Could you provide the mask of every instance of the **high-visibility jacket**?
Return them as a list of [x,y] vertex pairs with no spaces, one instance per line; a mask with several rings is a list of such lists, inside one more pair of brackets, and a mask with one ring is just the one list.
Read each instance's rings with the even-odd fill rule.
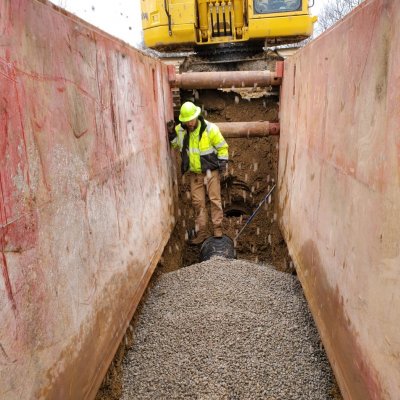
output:
[[214,170],[219,168],[221,161],[228,162],[228,145],[221,133],[218,126],[205,120],[202,116],[198,117],[199,122],[195,130],[189,133],[181,123],[175,127],[176,136],[171,143],[174,148],[179,148],[182,156],[182,172],[190,171],[196,173],[203,173],[209,170]]

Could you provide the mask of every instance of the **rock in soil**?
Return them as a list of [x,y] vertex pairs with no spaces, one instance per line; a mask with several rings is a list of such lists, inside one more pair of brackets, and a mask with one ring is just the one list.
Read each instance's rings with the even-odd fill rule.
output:
[[229,260],[221,258],[213,258],[208,261],[161,275],[155,285],[151,288],[135,323],[133,334],[133,345],[125,357],[123,372],[123,399],[240,399],[325,400],[333,398],[334,378],[325,354],[320,344],[320,340],[297,277],[280,272],[269,266],[240,260]]

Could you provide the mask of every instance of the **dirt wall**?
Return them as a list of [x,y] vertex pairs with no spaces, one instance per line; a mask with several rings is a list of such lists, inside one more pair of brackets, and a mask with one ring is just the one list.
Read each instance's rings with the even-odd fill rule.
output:
[[[230,158],[227,177],[221,182],[222,198],[224,213],[223,227],[224,233],[234,239],[249,218],[268,192],[277,181],[279,145],[279,138],[274,136],[259,138],[232,138],[226,139],[229,145]],[[295,272],[280,231],[277,219],[277,190],[272,193],[271,200],[266,202],[251,223],[244,230],[235,242],[237,258],[258,262],[267,262],[273,265],[280,271]],[[193,100],[191,92],[182,93],[182,100],[190,99],[203,108],[203,116],[212,123],[241,121],[241,122],[265,120],[274,122],[278,121],[278,103],[276,98],[267,99],[263,97],[247,99],[236,93],[228,93],[217,90],[199,90]],[[164,272],[199,262],[199,247],[188,246],[189,235],[194,229],[194,211],[191,203],[189,179],[186,175],[181,176],[178,172],[179,192],[177,225],[161,260],[161,267]],[[176,152],[176,164],[179,172],[180,155]],[[209,235],[213,232],[209,213]]]

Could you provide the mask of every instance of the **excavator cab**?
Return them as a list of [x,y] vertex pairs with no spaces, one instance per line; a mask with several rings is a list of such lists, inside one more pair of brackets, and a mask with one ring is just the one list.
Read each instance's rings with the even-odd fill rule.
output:
[[141,0],[142,14],[142,23],[144,34],[144,42],[147,47],[163,51],[174,50],[188,50],[196,47],[218,45],[226,43],[251,42],[278,44],[296,43],[311,36],[313,32],[313,25],[317,18],[310,15],[308,0],[234,0],[224,1],[202,0]]
[[278,0],[274,1],[268,0],[254,0],[254,7],[255,13],[260,14],[267,14],[277,12],[284,12],[299,11],[301,8],[301,0]]

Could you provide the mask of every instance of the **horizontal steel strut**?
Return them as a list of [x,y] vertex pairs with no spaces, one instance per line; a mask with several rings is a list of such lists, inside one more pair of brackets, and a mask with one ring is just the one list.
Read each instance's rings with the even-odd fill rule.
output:
[[206,89],[229,88],[255,87],[276,86],[281,85],[282,78],[277,73],[269,71],[235,71],[213,72],[193,72],[178,74],[171,70],[169,72],[169,81],[171,86],[183,89]]
[[279,135],[280,129],[280,124],[267,121],[257,121],[255,122],[218,122],[217,124],[221,132],[225,138],[235,138],[256,137],[260,137],[272,135]]

